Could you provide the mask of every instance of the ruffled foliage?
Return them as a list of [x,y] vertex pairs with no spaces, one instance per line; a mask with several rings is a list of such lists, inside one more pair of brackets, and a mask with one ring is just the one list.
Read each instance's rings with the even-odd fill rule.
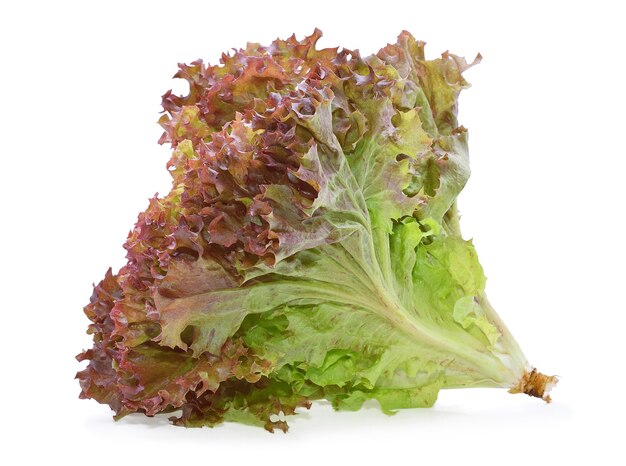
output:
[[356,50],[314,47],[322,32],[316,30],[309,38],[277,40],[267,47],[255,43],[222,58],[214,67],[199,61],[181,66],[176,76],[189,82],[189,95],[164,94],[161,143],[170,143],[174,151],[167,167],[174,181],[170,194],[152,199],[126,240],[127,264],[115,275],[109,270],[85,308],[95,345],[77,357],[90,363],[78,374],[83,396],[109,405],[119,418],[135,411],[149,415],[183,410],[173,423],[186,426],[214,425],[228,419],[286,431],[286,423],[274,415],[291,414],[316,399],[328,398],[337,409],[358,409],[367,399],[376,399],[387,413],[399,408],[433,405],[440,387],[487,385],[510,386],[522,373],[508,363],[508,345],[481,306],[484,278],[471,243],[460,238],[455,199],[469,177],[465,129],[456,122],[458,92],[468,86],[461,73],[470,66],[462,58],[446,53],[434,60],[425,60],[423,43],[402,31],[397,42],[364,59]]

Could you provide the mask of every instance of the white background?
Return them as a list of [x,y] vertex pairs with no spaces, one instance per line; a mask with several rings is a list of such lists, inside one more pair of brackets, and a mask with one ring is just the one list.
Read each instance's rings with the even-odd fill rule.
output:
[[[2,354],[0,401],[4,413],[1,457],[14,459],[4,464],[29,464],[36,460],[68,465],[151,464],[536,464],[587,462],[624,465],[623,439],[625,371],[624,356],[626,261],[624,242],[625,110],[624,19],[615,2],[394,2],[290,1],[224,2],[52,2],[4,2],[0,8],[0,127],[2,158],[0,245],[2,252],[0,318]],[[474,86],[461,95],[459,121],[469,129],[473,175],[459,201],[465,235],[473,238],[488,278],[487,293],[531,360],[542,372],[561,376],[551,404],[501,390],[442,391],[434,409],[407,410],[389,418],[372,407],[355,413],[336,413],[322,402],[292,420],[290,433],[270,435],[261,429],[231,424],[212,429],[186,429],[169,426],[166,419],[134,416],[113,423],[108,407],[78,399],[79,387],[73,375],[83,367],[72,358],[90,343],[82,308],[109,265],[117,270],[124,262],[123,240],[150,196],[170,190],[165,164],[170,150],[157,145],[160,96],[169,88],[184,92],[184,87],[171,79],[179,63],[201,58],[215,64],[222,51],[297,33],[299,39],[317,26],[324,31],[320,46],[343,46],[372,54],[406,29],[427,42],[427,57],[434,58],[447,49],[470,60],[480,50],[485,60],[465,75]]]

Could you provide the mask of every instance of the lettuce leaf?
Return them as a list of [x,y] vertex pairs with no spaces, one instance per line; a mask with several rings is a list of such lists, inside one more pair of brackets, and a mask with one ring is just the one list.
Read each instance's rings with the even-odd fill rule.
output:
[[534,372],[513,338],[486,300],[484,275],[472,243],[461,238],[456,199],[469,177],[467,132],[456,120],[458,94],[468,86],[461,73],[472,64],[448,52],[433,61],[424,59],[424,44],[405,32],[375,55],[363,59],[356,50],[314,48],[321,34],[318,30],[303,40],[277,40],[267,47],[256,44],[222,57],[221,65],[209,66],[200,61],[181,66],[176,76],[190,82],[188,96],[163,95],[162,143],[171,143],[174,152],[167,166],[174,180],[170,194],[152,199],[124,244],[129,262],[115,275],[109,270],[85,308],[95,345],[77,357],[90,363],[78,374],[83,396],[110,405],[118,419],[130,413],[182,412],[172,422],[186,426],[212,426],[226,420],[286,430],[288,424],[275,416],[292,413],[318,399],[329,399],[336,409],[357,410],[366,400],[375,399],[387,414],[402,408],[433,406],[441,388],[502,387],[544,398],[557,379]]

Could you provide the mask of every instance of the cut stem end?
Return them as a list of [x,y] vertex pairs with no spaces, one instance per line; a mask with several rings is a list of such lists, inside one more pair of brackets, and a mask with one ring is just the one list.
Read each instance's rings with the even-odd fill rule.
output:
[[530,396],[540,398],[550,404],[551,400],[549,394],[552,388],[557,384],[558,380],[555,376],[547,376],[538,372],[534,367],[531,372],[526,372],[516,386],[509,390],[510,393],[524,393]]

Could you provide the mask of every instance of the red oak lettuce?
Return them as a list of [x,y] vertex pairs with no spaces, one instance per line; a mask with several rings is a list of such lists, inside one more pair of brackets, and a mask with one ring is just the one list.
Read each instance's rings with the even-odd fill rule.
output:
[[461,237],[455,199],[468,179],[467,130],[456,122],[458,92],[468,86],[461,73],[472,64],[447,52],[435,60],[425,60],[424,44],[403,31],[395,43],[366,58],[351,49],[315,49],[320,31],[302,40],[277,40],[267,47],[256,44],[222,57],[217,67],[198,61],[181,66],[176,76],[189,82],[188,96],[163,95],[162,143],[170,143],[174,151],[167,167],[174,180],[170,194],[152,199],[126,240],[127,264],[115,275],[109,269],[85,309],[95,344],[77,357],[90,363],[77,375],[85,397],[110,405],[118,419],[130,413],[180,412],[173,423],[186,426],[214,425],[227,419],[286,431],[287,424],[273,415],[290,414],[318,399],[329,399],[336,409],[357,410],[367,399],[377,400],[384,411],[433,405],[441,388],[485,386],[502,387],[548,399],[547,391],[556,380],[531,369],[517,344],[485,298],[485,277],[471,242]]

